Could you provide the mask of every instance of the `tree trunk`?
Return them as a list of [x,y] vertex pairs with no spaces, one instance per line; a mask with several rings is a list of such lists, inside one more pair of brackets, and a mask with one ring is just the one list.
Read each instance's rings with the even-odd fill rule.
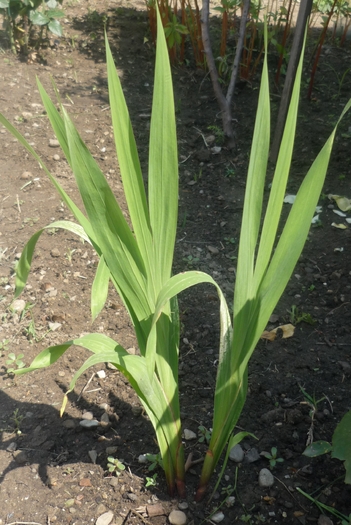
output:
[[232,111],[231,106],[239,69],[240,60],[245,36],[246,22],[249,10],[250,0],[245,0],[241,20],[238,42],[230,82],[226,97],[224,94],[219,79],[218,73],[213,55],[210,39],[209,28],[209,0],[203,0],[201,21],[202,37],[206,59],[211,79],[214,92],[221,112],[223,131],[226,138],[226,146],[231,149],[235,147],[235,134],[232,122]]
[[307,21],[312,9],[312,0],[304,0],[300,5],[290,57],[288,65],[287,73],[282,94],[275,130],[273,143],[271,148],[270,159],[273,163],[276,163],[284,129],[292,92],[294,82],[298,65],[300,58]]

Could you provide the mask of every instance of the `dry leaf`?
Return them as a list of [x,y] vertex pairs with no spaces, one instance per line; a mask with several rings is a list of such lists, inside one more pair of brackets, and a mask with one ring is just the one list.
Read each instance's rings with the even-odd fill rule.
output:
[[351,210],[351,200],[346,197],[341,196],[337,195],[329,194],[328,197],[330,200],[334,200],[341,211],[345,212],[349,210]]
[[332,211],[336,214],[340,216],[341,217],[346,217],[346,214],[338,210],[333,209]]
[[332,226],[339,229],[346,229],[348,228],[347,225],[339,223],[339,224],[333,222],[331,225]]
[[291,324],[285,324],[287,325],[282,325],[270,331],[264,331],[261,336],[262,339],[266,339],[272,341],[276,339],[278,331],[282,331],[282,338],[289,338],[293,336],[294,334],[295,327]]

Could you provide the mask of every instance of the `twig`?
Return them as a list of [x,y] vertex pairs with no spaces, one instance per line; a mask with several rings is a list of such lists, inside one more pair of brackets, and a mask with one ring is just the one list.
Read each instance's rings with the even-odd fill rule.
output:
[[17,205],[19,213],[21,214],[21,209],[19,200],[18,195],[17,193],[16,197]]
[[78,402],[85,391],[94,377],[95,376],[95,372],[94,372],[81,391],[78,397],[77,402]]
[[274,475],[275,480],[276,480],[282,484],[286,490],[294,500],[304,511],[304,512],[308,512],[309,511],[302,506],[304,505],[301,505],[297,499],[298,498],[295,498],[288,488],[285,483],[280,480],[280,479],[275,476]]
[[198,128],[194,127],[195,130],[200,134],[203,139],[204,143],[206,147],[209,147],[203,134]]
[[37,522],[23,522],[15,521],[17,522],[13,522],[5,525],[43,525]]
[[185,159],[179,162],[179,164],[182,164],[186,162],[191,156],[191,154],[189,154]]

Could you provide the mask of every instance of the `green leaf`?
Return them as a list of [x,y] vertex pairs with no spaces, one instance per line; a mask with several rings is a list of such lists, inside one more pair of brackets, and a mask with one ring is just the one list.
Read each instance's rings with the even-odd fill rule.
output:
[[155,295],[154,275],[156,270],[153,257],[151,228],[144,185],[134,136],[128,111],[120,82],[106,35],[105,40],[107,60],[109,95],[116,151],[119,163],[122,181],[133,228],[138,245],[144,261],[146,270],[148,277],[148,291],[150,298]]
[[333,435],[332,442],[332,457],[344,461],[344,465],[346,470],[345,483],[351,484],[351,411],[348,411],[342,419],[338,425]]
[[104,256],[101,256],[93,283],[91,294],[91,309],[92,321],[94,321],[97,316],[105,305],[108,293],[108,288],[110,277],[110,272],[104,260]]
[[157,292],[171,275],[177,223],[178,205],[178,160],[174,102],[171,72],[167,47],[161,19],[158,12],[158,29],[157,38],[159,42],[156,51],[155,77],[150,131],[149,157],[148,188],[150,219],[153,238],[154,258],[158,274],[159,281],[161,285]]
[[48,24],[50,21],[42,12],[33,10],[30,10],[29,13],[29,18],[31,22],[35,25],[39,25],[40,26]]
[[304,455],[308,457],[315,457],[331,452],[333,448],[331,444],[325,441],[316,441],[307,447],[303,453],[303,455]]
[[47,17],[51,19],[54,18],[63,18],[65,15],[64,11],[57,9],[49,9],[51,10],[47,10],[45,14],[46,14]]
[[90,240],[81,226],[70,221],[56,221],[41,229],[34,234],[27,243],[22,251],[16,270],[15,293],[15,298],[21,294],[27,281],[36,244],[43,232],[48,229],[57,228],[65,229],[79,236],[86,241],[90,243]]
[[9,6],[9,0],[0,0],[0,9],[7,9]]
[[50,31],[52,33],[57,36],[62,37],[63,33],[62,31],[62,27],[59,21],[55,20],[50,20],[48,24],[48,28]]

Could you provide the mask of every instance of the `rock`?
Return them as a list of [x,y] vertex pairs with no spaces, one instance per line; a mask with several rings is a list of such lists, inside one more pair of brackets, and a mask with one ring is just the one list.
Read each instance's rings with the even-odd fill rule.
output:
[[90,450],[92,451],[88,451],[88,454],[93,464],[96,464],[96,462],[98,455],[96,451],[97,450]]
[[168,519],[171,525],[186,525],[187,521],[187,517],[185,513],[179,510],[174,510],[169,514]]
[[127,497],[129,500],[134,502],[137,501],[138,498],[136,494],[132,492],[128,492],[130,493],[127,493]]
[[79,486],[82,487],[91,487],[92,485],[91,480],[88,478],[82,478],[79,482]]
[[139,463],[144,464],[148,463],[147,455],[145,454],[141,454],[140,456],[139,454],[138,461]]
[[165,511],[161,503],[157,503],[155,504],[146,506],[146,510],[149,518],[158,516],[165,515]]
[[26,171],[24,172],[23,172],[20,178],[22,180],[28,180],[32,178],[33,176],[31,172],[27,171]]
[[51,331],[55,331],[59,329],[62,325],[61,323],[57,322],[49,322],[48,324],[48,328],[49,327]]
[[49,147],[55,148],[60,147],[60,144],[58,140],[56,139],[49,139]]
[[33,117],[32,113],[24,111],[23,113],[22,111],[22,116],[25,121],[27,121]]
[[99,422],[96,420],[83,420],[79,423],[83,428],[88,429],[93,429],[99,426]]
[[206,137],[205,138],[207,145],[210,145],[214,143],[216,139],[214,135],[209,135]]
[[114,515],[112,511],[107,511],[109,512],[106,512],[100,516],[99,517],[96,521],[96,525],[110,525],[111,521],[112,522]]
[[211,253],[215,255],[219,253],[219,252],[218,248],[211,246],[207,246],[208,251]]
[[106,372],[104,370],[100,370],[96,372],[96,376],[101,379],[107,378],[106,377]]
[[192,431],[188,429],[184,429],[183,435],[185,440],[193,440],[197,438],[197,435]]
[[113,456],[117,451],[117,446],[110,446],[106,448],[106,454],[110,456],[111,455]]
[[109,482],[109,485],[115,488],[116,487],[119,485],[119,481],[117,477],[112,477]]
[[271,487],[274,483],[274,478],[272,474],[267,468],[263,468],[259,473],[259,479],[258,479],[260,487]]
[[344,361],[338,361],[337,363],[339,364],[342,369],[344,373],[350,373],[351,367],[351,366],[348,362]]
[[318,525],[333,525],[333,521],[328,517],[325,515],[320,515],[318,519]]
[[211,151],[211,153],[215,155],[220,153],[222,148],[218,146],[213,146],[215,147],[212,147],[210,151]]
[[234,505],[235,501],[235,497],[233,496],[229,496],[228,498],[227,496],[225,503],[227,507],[232,507]]
[[53,248],[50,253],[52,257],[56,257],[54,258],[60,257],[60,253],[58,249],[57,248]]
[[225,515],[220,511],[219,511],[212,515],[211,520],[212,521],[216,523],[220,523],[224,519]]
[[102,427],[106,427],[110,425],[110,422],[108,414],[106,412],[101,416],[100,421],[100,423]]
[[250,449],[246,452],[245,460],[249,463],[252,463],[257,461],[261,458],[256,448],[254,447]]
[[60,160],[60,156],[57,154],[56,153],[53,157],[54,162],[55,161],[59,161]]
[[178,505],[179,510],[183,510],[181,511],[188,509],[189,506],[187,502],[185,500],[184,502],[180,502]]
[[89,411],[87,411],[83,413],[82,418],[84,420],[90,420],[90,421],[94,419],[93,413]]
[[22,299],[17,299],[12,303],[11,307],[15,312],[20,313],[24,310],[26,305],[26,301]]
[[17,448],[17,443],[15,442],[11,442],[6,449],[9,452],[14,452]]
[[230,459],[235,462],[239,463],[243,461],[245,455],[243,450],[240,444],[238,444],[231,448],[229,455],[229,459]]

